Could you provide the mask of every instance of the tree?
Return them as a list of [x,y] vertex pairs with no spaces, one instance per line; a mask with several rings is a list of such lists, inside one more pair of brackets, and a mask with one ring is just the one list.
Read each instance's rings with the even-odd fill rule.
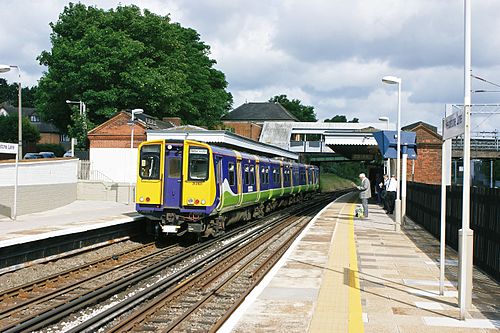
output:
[[275,102],[279,103],[286,109],[290,112],[300,121],[309,122],[313,122],[317,121],[313,106],[307,106],[302,104],[300,100],[296,99],[289,100],[287,96],[283,94],[281,95],[277,95],[269,99],[269,102]]
[[354,123],[359,123],[359,119],[358,118],[354,118],[349,121],[348,121],[346,116],[344,115],[335,115],[335,116],[329,119],[325,119],[324,122],[342,122],[347,123],[345,122]]
[[[0,141],[3,142],[18,143],[18,115],[10,115],[8,116],[0,116]],[[40,134],[37,128],[25,117],[23,117],[22,122],[22,130],[23,142],[37,143],[40,139]]]
[[169,17],[157,15],[147,10],[142,11],[136,6],[119,6],[115,9],[105,10],[80,4],[69,3],[64,9],[56,23],[51,23],[51,50],[42,52],[38,60],[49,69],[40,79],[37,94],[37,107],[44,119],[51,120],[63,131],[72,123],[71,114],[65,100],[83,100],[89,108],[88,116],[91,123],[99,124],[113,116],[116,112],[124,109],[141,108],[148,114],[161,118],[167,116],[179,116],[187,123],[212,127],[219,123],[221,116],[227,113],[232,103],[232,95],[226,91],[227,84],[224,74],[212,67],[216,62],[209,58],[210,48],[202,41],[196,31],[171,22]]
[[[13,106],[18,107],[18,83],[8,84],[6,80],[0,77],[0,103],[6,102]],[[22,87],[21,91],[22,97],[22,107],[34,107],[35,105],[34,99],[36,91],[36,86],[32,87]]]

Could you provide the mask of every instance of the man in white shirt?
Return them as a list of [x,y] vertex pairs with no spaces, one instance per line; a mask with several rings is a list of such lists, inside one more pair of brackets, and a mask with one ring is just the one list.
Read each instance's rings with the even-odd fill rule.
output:
[[386,187],[387,213],[389,214],[393,214],[394,210],[396,196],[397,186],[397,180],[393,174],[390,179],[387,182]]

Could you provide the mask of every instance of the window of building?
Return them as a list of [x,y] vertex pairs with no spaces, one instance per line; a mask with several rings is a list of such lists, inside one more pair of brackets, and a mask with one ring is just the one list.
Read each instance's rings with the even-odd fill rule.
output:
[[34,114],[30,116],[30,121],[33,122],[40,122],[40,117],[37,115]]

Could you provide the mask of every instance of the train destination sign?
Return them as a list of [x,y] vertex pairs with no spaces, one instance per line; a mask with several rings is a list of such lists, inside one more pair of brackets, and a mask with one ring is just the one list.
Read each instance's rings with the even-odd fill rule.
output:
[[464,133],[465,129],[465,124],[464,119],[465,119],[463,110],[455,112],[443,119],[443,140],[446,140],[455,137]]
[[18,144],[8,143],[0,142],[0,153],[9,154],[17,154],[18,152]]

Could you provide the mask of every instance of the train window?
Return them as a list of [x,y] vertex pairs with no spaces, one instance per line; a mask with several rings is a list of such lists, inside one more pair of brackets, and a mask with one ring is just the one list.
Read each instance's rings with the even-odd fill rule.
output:
[[181,159],[177,157],[173,157],[175,158],[169,158],[168,163],[168,177],[171,178],[180,178],[181,172]]
[[261,184],[266,184],[265,172],[265,168],[261,168]]
[[229,179],[228,179],[230,187],[235,185],[235,167],[234,163],[228,163],[228,175]]
[[269,167],[266,167],[266,183],[269,184]]
[[248,165],[245,165],[244,171],[245,173],[245,184],[248,185],[250,184],[249,172],[249,168]]
[[254,185],[255,183],[255,168],[254,166],[250,166],[250,185]]
[[160,179],[160,145],[145,145],[141,147],[140,156],[140,169],[139,174],[142,179]]
[[273,175],[272,180],[273,178],[273,183],[276,184],[277,182],[277,173],[275,168],[272,173]]
[[208,179],[209,167],[209,156],[208,149],[204,148],[194,147],[190,147],[189,152],[189,180],[203,181]]

